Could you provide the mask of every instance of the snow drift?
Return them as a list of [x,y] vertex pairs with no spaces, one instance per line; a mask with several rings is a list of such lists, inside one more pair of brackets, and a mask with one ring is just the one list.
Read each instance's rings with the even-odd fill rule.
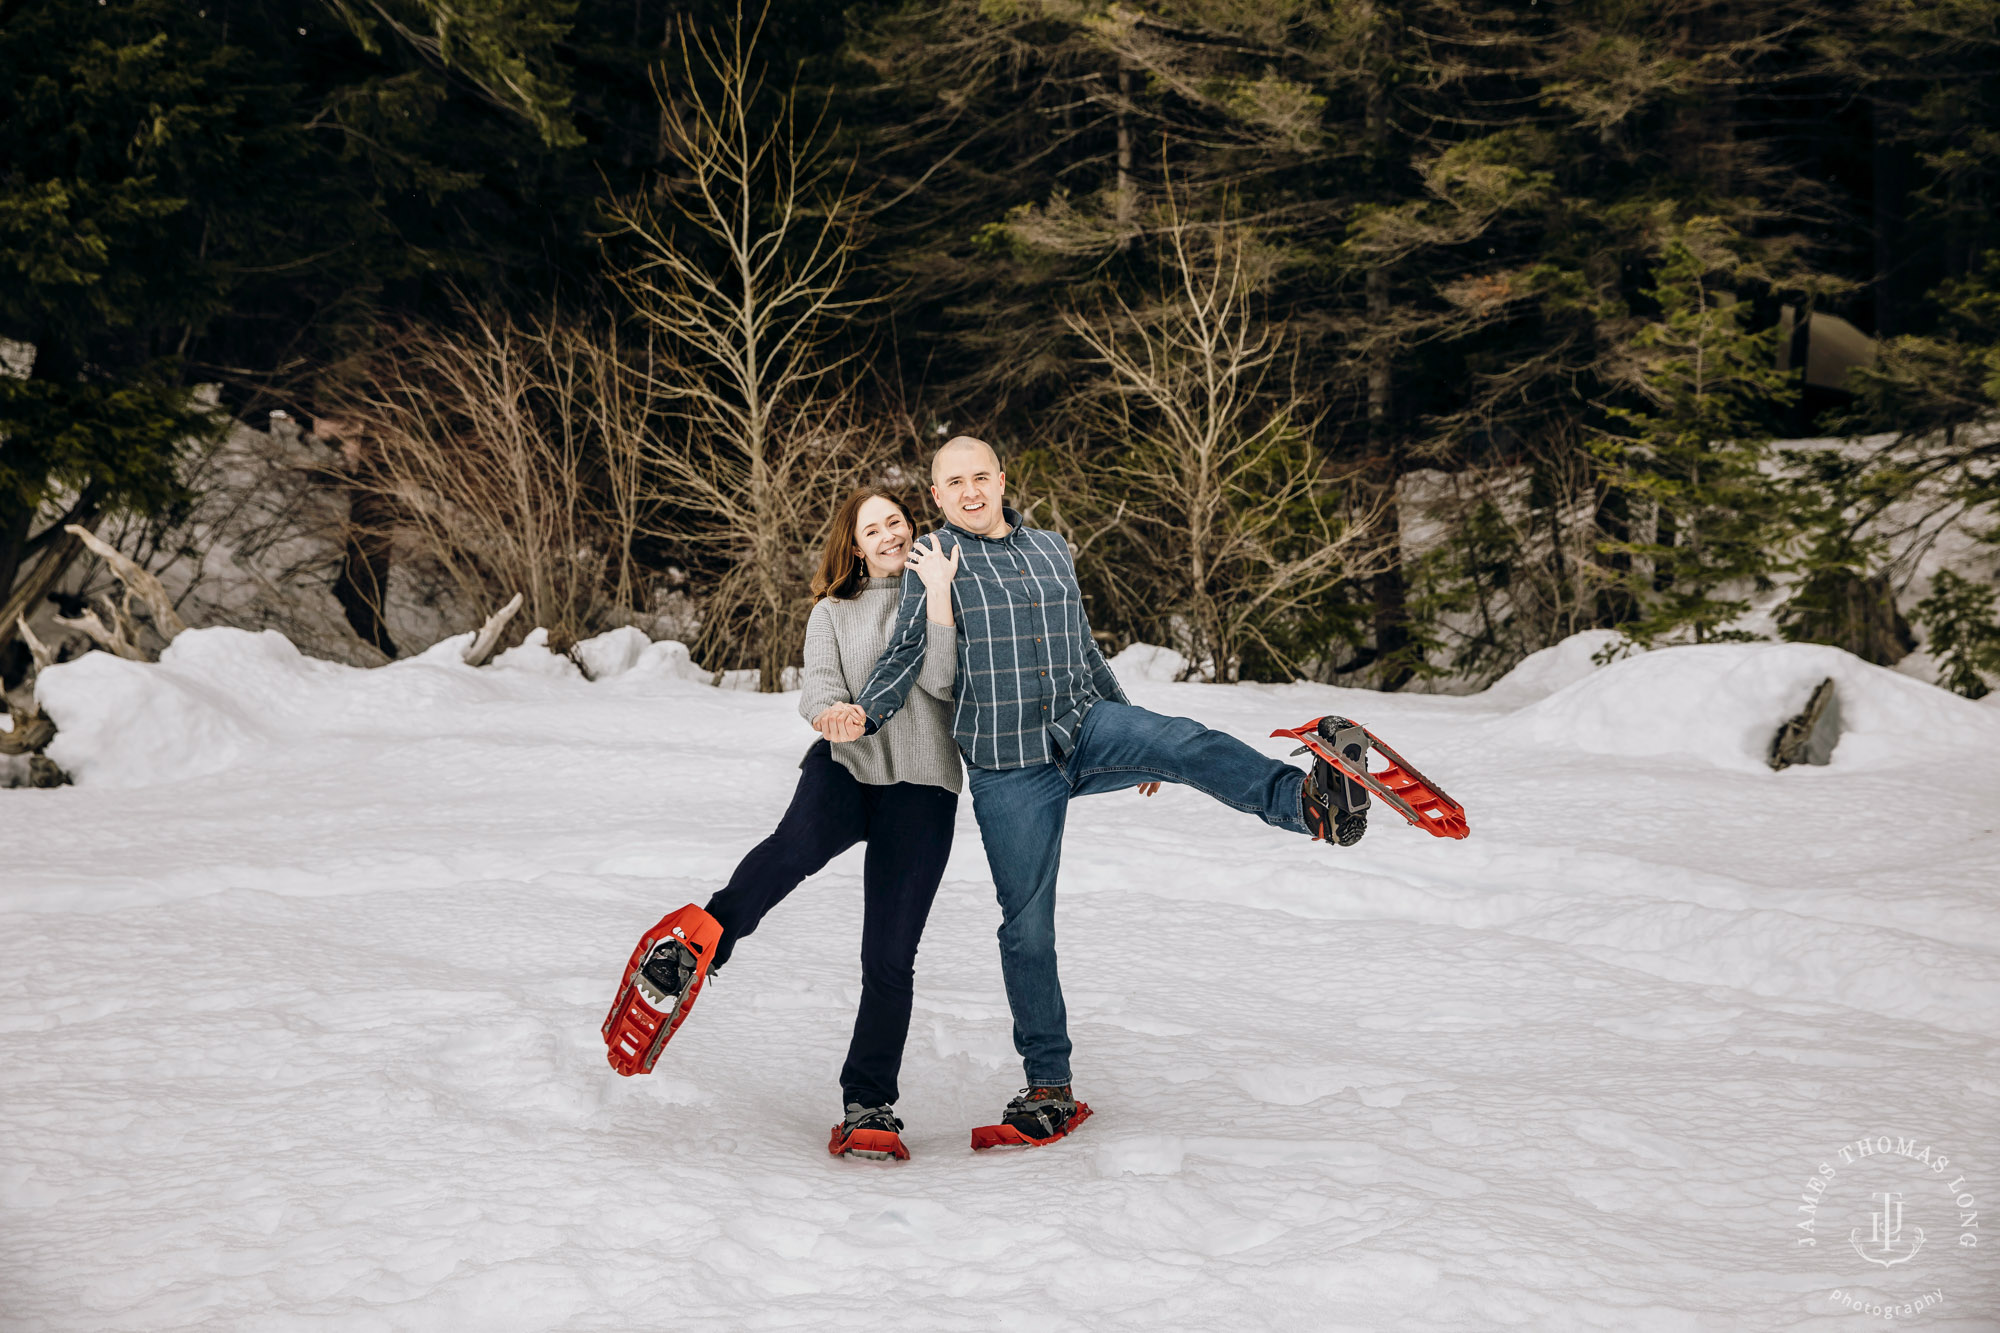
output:
[[[2000,716],[1956,695],[1864,661],[1841,649],[1810,644],[1721,644],[1670,648],[1636,655],[1586,673],[1492,725],[1494,738],[1520,745],[1612,756],[1687,758],[1718,767],[1750,770],[1764,767],[1772,735],[1783,721],[1803,708],[1821,679],[1835,680],[1844,728],[1832,765],[1849,768],[1911,762],[1970,744],[2000,745]],[[1580,635],[1545,652],[1569,657],[1549,664],[1561,670],[1591,636]],[[1487,693],[1500,701],[1512,701],[1518,668]]]
[[[577,691],[659,692],[711,684],[679,642],[652,642],[629,626],[577,644],[573,657],[551,653],[540,629],[480,670],[459,660],[469,635],[445,640],[418,656],[372,669],[308,659],[279,634],[220,628],[186,631],[154,665],[93,653],[43,672],[37,688],[43,706],[60,729],[49,755],[82,785],[133,787],[200,777],[246,762],[292,760],[298,743],[329,737],[403,734],[505,702],[556,705]],[[1499,745],[1637,758],[1669,757],[1747,771],[1762,768],[1771,735],[1827,675],[1837,680],[1845,731],[1833,760],[1840,767],[1909,763],[1962,743],[2000,744],[2000,714],[1829,647],[1787,644],[1737,644],[1663,649],[1600,666],[1593,657],[1616,637],[1596,630],[1575,636],[1528,658],[1485,693],[1464,698],[1464,707],[1486,716],[1487,739]],[[1185,670],[1185,659],[1170,650],[1139,643],[1119,654],[1112,665],[1126,683],[1172,682]],[[1383,698],[1346,690],[1365,709]]]
[[37,681],[37,699],[60,730],[48,753],[80,785],[135,787],[200,777],[246,762],[295,762],[298,743],[327,737],[397,735],[439,726],[452,717],[505,701],[556,702],[569,689],[616,681],[622,691],[668,690],[709,684],[711,675],[694,667],[682,643],[652,640],[629,626],[578,644],[576,655],[591,679],[569,657],[548,651],[545,631],[537,629],[486,667],[473,669],[461,661],[471,634],[446,639],[417,656],[370,669],[307,658],[278,632],[214,628],[184,631],[155,664],[135,663],[99,651],[43,671]]

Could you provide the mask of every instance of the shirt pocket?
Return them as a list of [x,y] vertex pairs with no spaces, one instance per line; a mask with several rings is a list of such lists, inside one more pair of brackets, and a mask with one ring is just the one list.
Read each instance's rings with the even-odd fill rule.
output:
[[[963,590],[965,600],[960,603],[974,614],[1005,615],[1015,606],[1027,606],[1031,599],[1032,584],[1026,575],[1018,572],[1018,565],[983,564],[972,573],[968,586]],[[962,567],[956,582],[967,580],[968,571]]]

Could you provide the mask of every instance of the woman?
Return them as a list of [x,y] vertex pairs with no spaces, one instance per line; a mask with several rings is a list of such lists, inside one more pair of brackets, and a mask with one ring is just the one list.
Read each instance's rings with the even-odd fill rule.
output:
[[[892,1106],[912,1008],[914,955],[949,854],[963,771],[948,712],[957,662],[950,587],[959,556],[917,546],[908,509],[886,491],[864,487],[842,503],[813,585],[816,601],[807,625],[800,711],[823,735],[805,754],[794,798],[775,831],[742,860],[726,886],[705,904],[710,924],[689,908],[668,918],[642,941],[633,966],[685,916],[695,953],[664,943],[683,965],[658,988],[644,986],[669,1036],[701,985],[695,954],[712,947],[706,970],[719,968],[769,911],[810,875],[857,842],[866,841],[861,999],[841,1080],[846,1116],[834,1129],[828,1150],[837,1155],[907,1159]],[[838,705],[848,704],[862,689],[890,634],[906,566],[916,572],[928,591],[929,645],[910,705],[872,736],[833,746],[825,738]],[[616,1003],[605,1030],[610,1041],[621,1010]],[[643,1068],[650,1068],[663,1038],[656,1035]],[[649,961],[642,972],[658,982],[663,974]],[[630,968],[620,1003],[632,989]],[[623,1067],[614,1040],[613,1067]]]

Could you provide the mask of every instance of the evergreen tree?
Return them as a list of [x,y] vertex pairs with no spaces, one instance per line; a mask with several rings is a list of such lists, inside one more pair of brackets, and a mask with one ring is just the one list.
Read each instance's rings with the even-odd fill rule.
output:
[[1633,535],[1604,545],[1630,559],[1630,569],[1612,583],[1634,612],[1620,627],[1631,639],[1646,644],[1686,636],[1698,643],[1741,635],[1724,627],[1748,609],[1747,592],[1783,567],[1795,534],[1766,466],[1770,452],[1764,429],[1773,402],[1790,389],[1774,366],[1772,334],[1747,329],[1748,306],[1722,285],[1750,277],[1730,228],[1712,216],[1674,222],[1662,208],[1663,237],[1648,297],[1659,311],[1634,339],[1633,389],[1643,405],[1609,409],[1617,428],[1592,441],[1609,487],[1625,497],[1635,518]]
[[[24,560],[40,553],[44,568],[67,561],[61,524],[32,533],[41,506],[63,496],[69,522],[92,523],[105,508],[158,509],[178,497],[173,463],[183,442],[206,428],[207,415],[178,380],[176,360],[190,329],[217,309],[225,285],[205,255],[188,196],[203,177],[235,169],[242,97],[228,86],[238,72],[229,56],[204,39],[199,16],[172,0],[143,0],[118,7],[13,4],[0,24],[0,334],[21,347],[14,374],[0,376],[0,590],[12,591]],[[10,599],[3,637],[29,598]]]
[[24,347],[25,376],[0,376],[0,588],[11,591],[0,641],[54,583],[76,548],[61,526],[117,509],[156,514],[179,499],[176,458],[221,419],[193,398],[194,381],[221,380],[233,410],[311,401],[312,383],[369,342],[387,312],[440,296],[439,276],[483,285],[546,260],[545,219],[569,214],[581,249],[583,204],[566,188],[549,208],[532,198],[550,153],[577,137],[560,123],[563,92],[549,59],[568,7],[560,0],[444,11],[371,7],[370,17],[301,0],[128,0],[81,7],[52,0],[9,0],[0,10],[0,338]]
[[1881,542],[1856,539],[1838,522],[1823,524],[1798,561],[1799,577],[1793,592],[1778,612],[1779,631],[1788,641],[1824,643],[1839,647],[1877,665],[1890,666],[1904,657],[1916,646],[1908,624],[1897,608],[1893,586],[1881,569]]
[[1917,606],[1917,613],[1927,632],[1929,650],[1939,665],[1939,684],[1969,699],[1980,699],[1990,692],[1985,676],[2000,674],[2000,626],[1994,623],[1996,589],[1974,583],[1943,569],[1935,576],[1931,593]]

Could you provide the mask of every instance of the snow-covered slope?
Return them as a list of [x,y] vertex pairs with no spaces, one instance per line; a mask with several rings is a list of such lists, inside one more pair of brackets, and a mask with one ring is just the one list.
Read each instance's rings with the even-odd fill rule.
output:
[[[973,1157],[964,1144],[1018,1083],[992,935],[997,918],[969,804],[922,954],[902,1106],[915,1161],[891,1167],[825,1157],[856,989],[860,855],[841,857],[747,940],[651,1077],[618,1080],[596,1035],[622,958],[661,911],[708,896],[784,808],[808,733],[789,697],[712,690],[672,646],[606,638],[584,647],[594,681],[533,643],[476,672],[439,650],[368,672],[304,659],[274,634],[188,632],[156,667],[93,655],[44,673],[40,688],[76,789],[0,792],[0,1328],[445,1329],[1833,1329],[1881,1322],[1846,1308],[1943,1292],[1928,1327],[2000,1328],[1990,1226],[1965,1229],[1947,1183],[1990,1203],[2000,1181],[2000,714],[1822,647],[1760,645],[1664,650],[1597,668],[1588,638],[1539,653],[1484,695],[1397,697],[1311,686],[1198,686],[1128,658],[1135,701],[1204,719],[1280,754],[1268,731],[1332,711],[1362,718],[1467,805],[1474,836],[1445,843],[1377,814],[1368,840],[1345,852],[1277,833],[1185,790],[1091,798],[1072,807],[1059,921],[1080,1091],[1098,1113],[1072,1140],[1024,1155]],[[1828,767],[1772,773],[1760,761],[1771,728],[1830,673],[1850,727]],[[1859,1254],[1879,1192],[1897,1192],[1924,1250],[1892,1268]],[[1942,1176],[1898,1153],[1840,1151],[1887,1134],[1953,1160]]]

